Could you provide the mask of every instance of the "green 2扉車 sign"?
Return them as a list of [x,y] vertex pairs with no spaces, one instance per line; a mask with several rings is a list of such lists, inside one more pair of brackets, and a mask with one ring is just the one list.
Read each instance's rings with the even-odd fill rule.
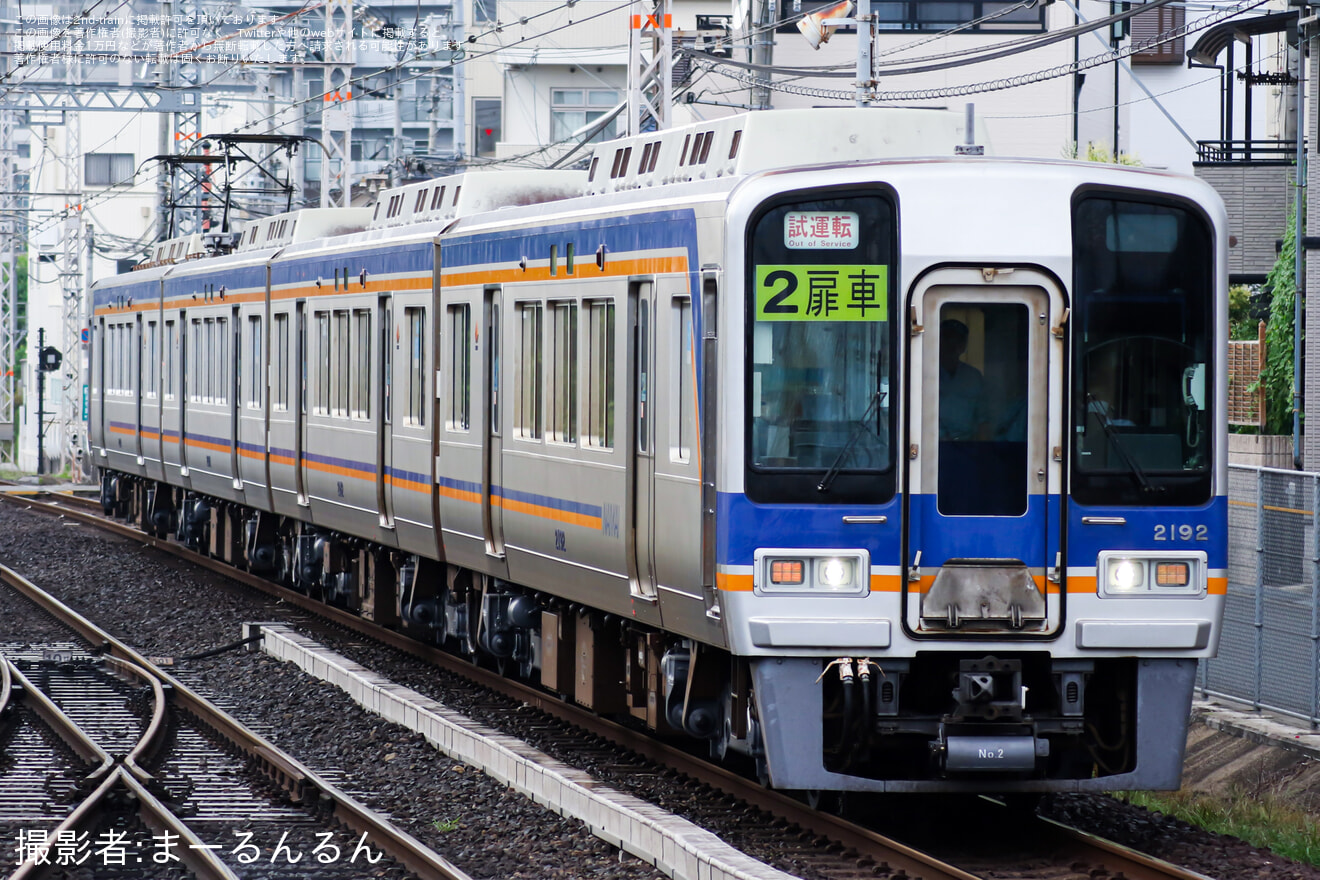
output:
[[756,320],[800,322],[813,321],[861,321],[878,322],[887,320],[888,267],[884,265],[757,265],[755,269],[756,291]]

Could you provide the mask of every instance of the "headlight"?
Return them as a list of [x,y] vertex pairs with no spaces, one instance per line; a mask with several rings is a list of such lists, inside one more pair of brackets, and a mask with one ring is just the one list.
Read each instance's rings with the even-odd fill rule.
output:
[[819,563],[818,579],[821,585],[831,589],[836,589],[849,586],[854,583],[854,560],[834,557],[823,560]]
[[1098,586],[1102,596],[1199,596],[1206,592],[1206,553],[1199,551],[1164,553],[1150,556],[1119,552],[1100,553]]
[[1111,560],[1108,570],[1109,574],[1107,582],[1110,590],[1130,591],[1136,589],[1144,589],[1144,565],[1143,561],[1124,558]]
[[870,569],[869,554],[866,550],[774,549],[756,550],[755,560],[754,591],[759,594],[773,594],[814,595],[824,593],[839,595],[863,595],[870,592]]

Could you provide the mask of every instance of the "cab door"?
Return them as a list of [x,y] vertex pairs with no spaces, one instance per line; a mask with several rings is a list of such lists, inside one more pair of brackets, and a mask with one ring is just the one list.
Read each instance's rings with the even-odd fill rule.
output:
[[905,588],[905,620],[910,632],[931,636],[1038,635],[1056,630],[1062,617],[1056,580],[1062,469],[1061,456],[1050,452],[1061,448],[1063,349],[1061,323],[1066,317],[1061,290],[1049,275],[1025,268],[951,268],[930,273],[919,284],[910,301],[910,382],[908,530]]

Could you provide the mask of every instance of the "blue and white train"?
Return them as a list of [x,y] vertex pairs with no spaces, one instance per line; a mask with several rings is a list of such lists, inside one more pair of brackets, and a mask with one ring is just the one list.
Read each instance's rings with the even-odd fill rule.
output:
[[1216,652],[1226,587],[1226,220],[1219,197],[1196,179],[1089,163],[954,156],[966,139],[961,115],[936,111],[846,109],[760,112],[597,145],[588,172],[474,172],[384,192],[374,210],[302,211],[252,222],[234,242],[200,236],[160,244],[147,264],[94,286],[90,440],[107,510],[384,624],[479,657],[599,711],[750,756],[774,787],[809,790],[1026,792],[1177,788],[1197,661]]

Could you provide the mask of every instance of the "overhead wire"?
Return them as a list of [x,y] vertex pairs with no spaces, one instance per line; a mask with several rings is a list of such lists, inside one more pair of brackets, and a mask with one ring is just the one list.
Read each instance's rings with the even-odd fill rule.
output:
[[[961,97],[1029,85],[1075,73],[1131,56],[1205,28],[1245,11],[1264,5],[1268,0],[1243,0],[1238,4],[1179,27],[1164,32],[1151,39],[1133,43],[1127,47],[1026,74],[957,86],[874,93],[873,100],[882,103],[932,100],[953,97]],[[780,92],[824,99],[847,100],[855,98],[855,92],[793,85],[753,78],[739,69],[723,70],[729,60],[705,58],[698,61],[703,67],[747,84],[761,85]],[[906,71],[894,71],[889,75],[896,75],[965,66],[989,59],[979,56],[960,63]],[[1150,5],[1171,0],[1154,0]],[[993,57],[1003,57],[997,52]]]

